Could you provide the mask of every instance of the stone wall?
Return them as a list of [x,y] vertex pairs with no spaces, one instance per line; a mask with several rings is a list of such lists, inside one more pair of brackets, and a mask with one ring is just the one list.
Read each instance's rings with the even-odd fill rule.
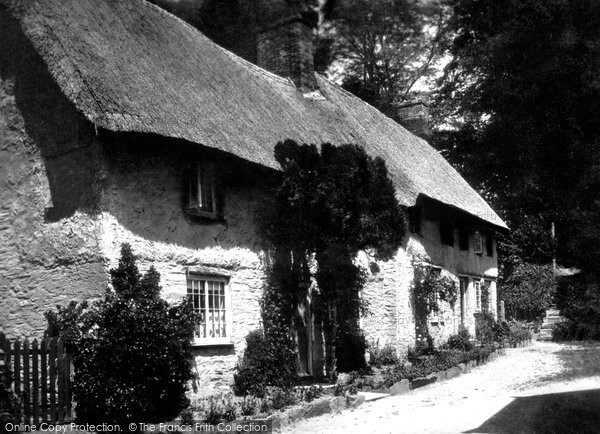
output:
[[0,295],[0,327],[10,339],[19,337],[40,338],[46,326],[44,312],[59,303],[94,297],[106,287],[106,276],[104,263],[99,251],[98,224],[94,209],[97,203],[102,174],[100,150],[92,127],[75,112],[71,104],[67,102],[45,69],[42,62],[14,23],[0,14]]
[[[476,301],[473,280],[491,279],[490,296],[490,307],[496,316],[497,297],[495,280],[498,274],[496,253],[492,256],[487,256],[485,251],[481,254],[474,254],[472,235],[471,234],[469,250],[460,250],[458,244],[458,231],[454,232],[455,246],[442,245],[440,237],[439,217],[430,209],[422,218],[420,234],[408,233],[403,245],[393,259],[387,262],[373,261],[366,252],[359,257],[360,264],[370,272],[362,297],[368,302],[369,312],[362,319],[362,325],[369,342],[382,347],[386,344],[392,344],[400,355],[406,354],[407,348],[415,345],[415,322],[412,298],[415,264],[440,267],[443,274],[458,282],[459,277],[468,278],[469,284],[464,297],[464,326],[468,328],[471,334],[475,336],[475,323]],[[452,334],[457,332],[461,324],[461,307],[459,298],[454,307],[445,302],[440,302],[440,311],[436,314],[431,314],[428,319],[429,331],[437,345],[442,343]]]
[[140,269],[145,272],[152,264],[160,274],[164,298],[176,302],[187,295],[186,272],[217,274],[228,278],[232,305],[232,346],[197,346],[194,351],[196,360],[195,373],[197,378],[194,385],[198,395],[210,393],[216,388],[229,386],[237,358],[242,354],[248,332],[260,326],[259,300],[264,283],[263,257],[256,233],[255,218],[262,194],[253,182],[244,175],[242,170],[229,162],[215,160],[222,191],[224,221],[206,221],[190,219],[183,211],[181,196],[183,168],[189,160],[187,154],[122,143],[115,143],[107,148],[107,175],[106,188],[102,203],[101,246],[110,268],[118,263],[121,242],[128,242],[137,256]]

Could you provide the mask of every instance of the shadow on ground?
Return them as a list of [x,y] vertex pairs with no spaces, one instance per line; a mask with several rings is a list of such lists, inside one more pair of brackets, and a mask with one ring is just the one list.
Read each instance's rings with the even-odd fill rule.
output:
[[518,397],[479,427],[465,432],[470,433],[570,433],[600,433],[600,389],[582,391],[537,395],[525,397]]
[[600,375],[600,343],[596,342],[567,342],[560,350],[555,353],[561,363],[562,367],[561,372],[539,378],[540,383],[559,381],[591,376]]

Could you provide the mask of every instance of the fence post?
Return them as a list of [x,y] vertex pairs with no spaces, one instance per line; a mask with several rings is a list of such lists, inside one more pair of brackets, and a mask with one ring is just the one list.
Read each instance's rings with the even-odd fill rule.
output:
[[41,394],[40,398],[41,404],[41,422],[49,422],[48,413],[48,374],[47,370],[48,356],[48,340],[44,338],[41,343],[40,353],[41,363]]
[[57,416],[56,405],[56,354],[57,356],[56,347],[56,338],[52,338],[49,342],[49,358],[48,363],[50,383],[49,382],[50,402],[50,421],[53,422],[58,420]]
[[31,346],[32,364],[32,387],[31,392],[32,400],[32,409],[33,423],[38,425],[39,421],[39,402],[38,398],[39,390],[39,373],[40,375],[38,360],[38,343],[37,339],[34,339]]
[[17,397],[22,398],[21,393],[21,386],[20,388],[21,380],[21,372],[20,353],[21,355],[20,346],[20,342],[17,338],[14,343],[14,350],[13,354],[14,366],[13,374],[14,384],[14,392]]
[[58,398],[58,415],[59,421],[63,422],[66,416],[65,383],[65,379],[64,350],[63,341],[60,337],[57,342],[57,365]]
[[22,395],[25,423],[28,424],[30,423],[31,410],[30,403],[30,359],[29,342],[26,338],[23,343],[22,353],[23,361],[23,374]]

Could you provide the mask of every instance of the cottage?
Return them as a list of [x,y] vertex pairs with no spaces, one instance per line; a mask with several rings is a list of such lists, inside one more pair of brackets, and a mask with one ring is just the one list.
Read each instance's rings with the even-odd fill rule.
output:
[[[38,337],[45,328],[43,311],[73,299],[95,299],[109,285],[108,270],[117,264],[120,243],[130,242],[143,270],[153,264],[161,274],[164,297],[173,301],[189,295],[203,316],[195,338],[198,381],[216,386],[227,384],[248,332],[260,325],[258,300],[264,283],[264,255],[253,218],[278,167],[272,152],[276,143],[289,138],[301,143],[355,143],[385,160],[397,191],[397,198],[410,215],[410,231],[394,260],[379,263],[365,254],[359,258],[371,273],[363,295],[369,301],[371,313],[361,320],[368,339],[405,351],[415,340],[415,321],[411,295],[415,266],[430,266],[460,282],[460,301],[428,319],[438,340],[456,331],[461,323],[473,330],[473,314],[486,306],[496,312],[496,234],[507,229],[504,223],[443,157],[422,139],[312,70],[311,26],[298,14],[276,22],[258,38],[258,59],[264,70],[221,48],[186,23],[143,0],[0,0],[0,289],[0,327],[11,337]],[[300,355],[303,372],[319,375],[314,349]],[[313,330],[305,330],[307,342],[319,341]]]

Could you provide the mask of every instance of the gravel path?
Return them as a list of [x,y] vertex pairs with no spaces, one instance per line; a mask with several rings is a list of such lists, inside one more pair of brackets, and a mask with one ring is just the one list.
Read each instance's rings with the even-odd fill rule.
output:
[[534,342],[532,346],[516,349],[508,349],[505,355],[464,375],[403,394],[367,403],[354,410],[335,415],[326,415],[306,420],[285,428],[284,433],[409,433],[500,432],[558,432],[600,432],[600,344]]

